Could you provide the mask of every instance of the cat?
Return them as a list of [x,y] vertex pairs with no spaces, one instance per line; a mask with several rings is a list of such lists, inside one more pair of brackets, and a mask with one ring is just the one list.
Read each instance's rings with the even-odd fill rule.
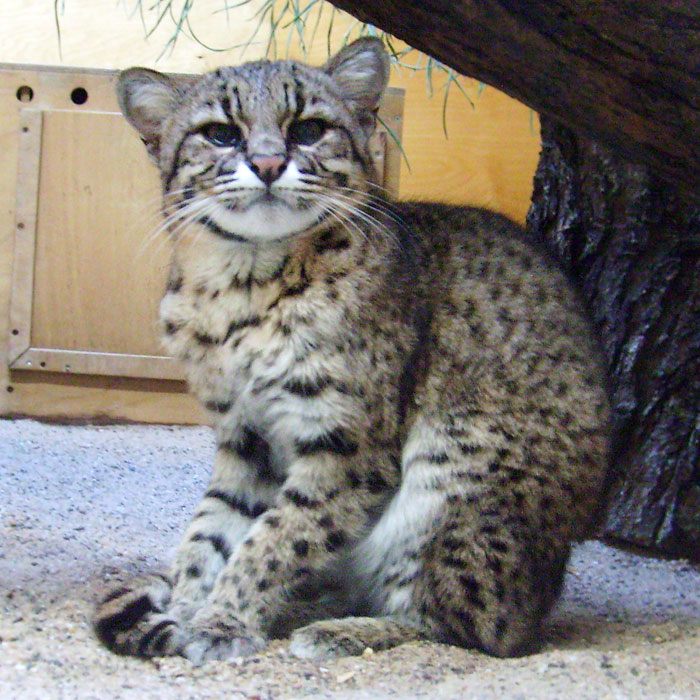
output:
[[498,656],[526,655],[541,645],[543,619],[559,595],[572,543],[589,535],[599,506],[609,456],[609,409],[597,345],[576,294],[554,263],[508,218],[485,210],[434,203],[391,202],[378,186],[368,147],[380,98],[389,78],[389,62],[380,40],[365,37],[344,48],[321,69],[292,61],[262,61],[218,69],[192,82],[134,67],[120,74],[117,91],[123,113],[140,134],[163,179],[163,209],[174,248],[160,319],[166,349],[183,361],[191,389],[205,407],[216,432],[217,451],[210,483],[185,533],[169,575],[149,574],[113,590],[97,607],[93,625],[100,640],[116,653],[140,656],[183,655],[196,663],[257,652],[272,638],[291,636],[291,654],[316,659],[381,649],[419,638],[471,647]]

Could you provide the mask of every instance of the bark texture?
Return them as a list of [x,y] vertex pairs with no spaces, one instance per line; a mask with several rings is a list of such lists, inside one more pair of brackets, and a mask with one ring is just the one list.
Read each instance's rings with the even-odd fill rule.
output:
[[533,236],[543,237],[581,289],[602,336],[615,412],[618,441],[609,507],[604,529],[607,536],[667,554],[700,557],[700,206],[680,199],[670,186],[651,173],[648,167],[628,164],[608,148],[545,117],[541,120],[543,144],[527,226]]
[[503,0],[330,0],[335,6],[394,35],[466,75],[480,79],[578,131],[589,133],[634,161],[645,163],[689,196],[696,197],[700,143],[700,3],[677,0]]

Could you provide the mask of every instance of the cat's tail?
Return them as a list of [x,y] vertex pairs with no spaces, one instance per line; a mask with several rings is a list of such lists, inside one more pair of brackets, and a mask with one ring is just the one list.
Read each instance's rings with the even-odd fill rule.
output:
[[111,651],[118,654],[145,657],[159,656],[175,653],[177,621],[164,614],[171,599],[172,582],[163,574],[151,574],[136,579],[115,588],[97,605],[93,620],[93,628],[99,640]]

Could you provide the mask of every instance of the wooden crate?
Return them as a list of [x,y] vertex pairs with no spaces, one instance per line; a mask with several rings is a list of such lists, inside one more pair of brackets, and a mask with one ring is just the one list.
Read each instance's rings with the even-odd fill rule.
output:
[[[2,182],[0,202],[9,214],[0,242],[0,304],[9,300],[7,317],[0,322],[0,333],[6,340],[6,390],[0,400],[0,413],[71,417],[104,417],[169,422],[197,422],[201,417],[186,392],[179,363],[161,353],[154,318],[163,286],[170,246],[164,235],[152,236],[160,225],[158,176],[137,135],[119,113],[114,92],[116,72],[0,65],[0,164],[5,174],[17,173],[12,183]],[[373,141],[374,159],[388,189],[398,194],[400,149],[381,125]],[[379,116],[400,138],[402,122],[403,90],[390,89]]]

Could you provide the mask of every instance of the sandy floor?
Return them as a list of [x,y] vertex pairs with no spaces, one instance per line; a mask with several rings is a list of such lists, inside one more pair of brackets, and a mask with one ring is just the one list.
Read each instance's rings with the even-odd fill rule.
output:
[[261,655],[233,663],[213,663],[196,669],[180,658],[146,662],[112,656],[97,645],[87,622],[93,601],[108,579],[164,566],[175,546],[178,534],[202,491],[213,450],[210,431],[202,428],[48,426],[29,421],[0,421],[0,698],[134,698],[216,698],[239,699],[315,698],[380,699],[387,698],[461,698],[700,698],[700,571],[686,562],[645,559],[589,542],[578,549],[571,563],[565,595],[551,618],[543,653],[516,660],[495,660],[471,651],[430,644],[411,644],[391,651],[317,665],[287,657],[284,643],[277,643]]

